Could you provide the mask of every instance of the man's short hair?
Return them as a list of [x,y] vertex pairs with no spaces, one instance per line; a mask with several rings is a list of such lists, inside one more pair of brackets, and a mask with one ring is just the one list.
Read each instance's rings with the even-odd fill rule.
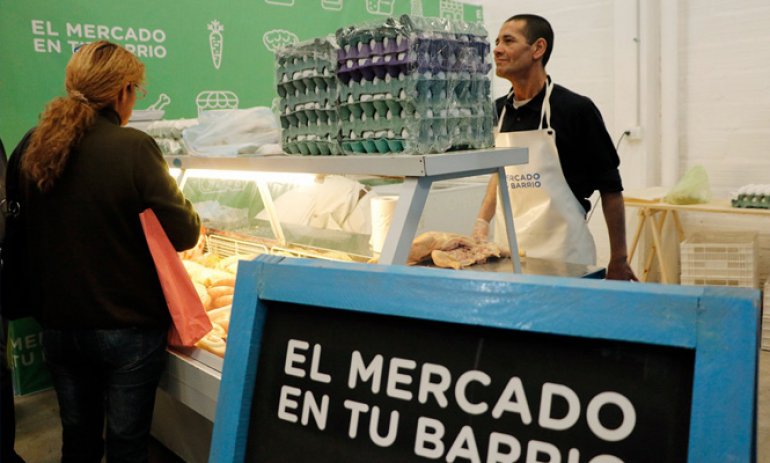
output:
[[544,67],[548,62],[553,48],[554,38],[553,30],[549,22],[544,18],[540,16],[532,14],[516,14],[504,22],[508,22],[518,20],[525,21],[526,25],[523,32],[529,44],[533,44],[537,39],[541,38],[545,39],[547,46],[546,50],[543,56],[542,62]]

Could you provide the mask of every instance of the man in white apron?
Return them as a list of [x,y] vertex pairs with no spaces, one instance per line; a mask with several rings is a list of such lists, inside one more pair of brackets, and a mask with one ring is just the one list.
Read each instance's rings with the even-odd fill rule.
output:
[[[507,187],[510,193],[518,243],[528,256],[589,265],[595,264],[595,245],[585,219],[590,203],[587,198],[596,190],[600,191],[605,219],[608,227],[611,255],[607,270],[607,279],[637,280],[628,263],[625,230],[625,212],[622,194],[622,185],[618,169],[619,159],[599,112],[591,100],[552,83],[545,70],[553,45],[553,32],[550,25],[544,18],[533,15],[516,15],[501,26],[494,51],[497,75],[510,81],[513,88],[508,95],[496,101],[499,118],[496,134],[496,147],[528,147],[530,163],[506,168]],[[497,199],[498,177],[492,175],[473,233],[477,239],[487,240],[490,220],[496,215],[495,234],[497,241],[505,242],[505,232],[500,203]]]

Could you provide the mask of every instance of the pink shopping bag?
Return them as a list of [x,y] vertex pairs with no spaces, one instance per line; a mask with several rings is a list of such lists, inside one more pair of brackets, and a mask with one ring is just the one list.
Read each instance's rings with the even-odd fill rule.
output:
[[173,323],[169,331],[168,345],[191,347],[208,333],[213,327],[199,298],[191,280],[184,267],[179,257],[156,216],[150,208],[140,213],[140,219],[156,268]]

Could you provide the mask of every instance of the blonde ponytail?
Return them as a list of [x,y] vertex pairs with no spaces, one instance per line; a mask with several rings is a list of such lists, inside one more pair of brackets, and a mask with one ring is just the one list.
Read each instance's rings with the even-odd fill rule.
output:
[[83,46],[73,54],[66,68],[65,86],[67,93],[67,97],[57,97],[47,105],[31,138],[21,164],[22,171],[44,192],[50,191],[66,166],[71,153],[94,122],[98,111],[113,104],[122,89],[127,85],[141,83],[144,79],[144,65],[132,54],[118,45],[105,41],[98,41]]

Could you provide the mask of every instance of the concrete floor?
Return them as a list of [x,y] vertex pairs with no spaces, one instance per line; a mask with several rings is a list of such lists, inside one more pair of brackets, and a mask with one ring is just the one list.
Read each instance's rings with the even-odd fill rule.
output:
[[[56,463],[60,462],[61,432],[57,399],[53,390],[50,390],[15,398],[15,407],[17,423],[16,452],[28,463]],[[179,458],[153,439],[150,446],[150,463],[183,463],[183,460]]]
[[[16,399],[17,425],[17,452],[29,463],[54,463],[59,461],[60,437],[61,430],[58,415],[58,407],[54,393],[50,390]],[[770,352],[762,351],[760,356],[758,404],[758,454],[757,463],[770,463]],[[151,450],[151,463],[176,463],[182,461],[154,441]]]

